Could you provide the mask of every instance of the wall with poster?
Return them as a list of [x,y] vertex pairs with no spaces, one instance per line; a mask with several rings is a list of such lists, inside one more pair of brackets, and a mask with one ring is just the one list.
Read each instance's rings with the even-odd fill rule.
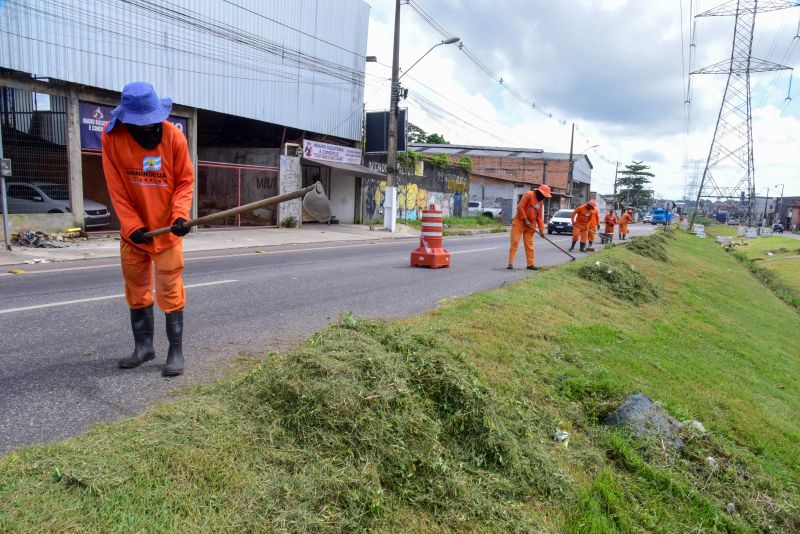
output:
[[[415,171],[422,171],[423,175],[407,174],[398,176],[397,192],[398,212],[398,220],[416,220],[420,218],[422,211],[432,204],[444,212],[444,216],[466,216],[468,210],[469,174],[461,166],[452,165],[442,168],[438,168],[426,163],[424,166],[417,166]],[[362,222],[366,224],[382,221],[386,184],[385,180],[366,178],[362,180]],[[386,173],[386,154],[366,154],[364,164],[371,169],[382,173]]]
[[[81,148],[101,149],[101,135],[105,126],[112,118],[111,112],[115,107],[95,103],[80,101],[79,104]],[[167,120],[172,123],[182,132],[187,136],[188,124],[188,120],[184,118],[170,116]]]

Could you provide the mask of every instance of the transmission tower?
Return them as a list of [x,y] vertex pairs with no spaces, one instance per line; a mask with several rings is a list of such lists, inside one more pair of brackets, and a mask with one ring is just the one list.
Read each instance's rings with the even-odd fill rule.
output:
[[[728,76],[714,133],[705,166],[697,193],[696,203],[690,224],[693,225],[701,198],[731,200],[735,199],[739,218],[752,225],[755,194],[750,73],[786,70],[790,67],[752,57],[752,44],[757,13],[785,9],[797,6],[798,2],[787,0],[730,0],[710,10],[699,14],[696,17],[735,16],[735,26],[730,60],[720,61],[690,74],[727,74]],[[711,172],[718,166],[728,166],[717,175]]]

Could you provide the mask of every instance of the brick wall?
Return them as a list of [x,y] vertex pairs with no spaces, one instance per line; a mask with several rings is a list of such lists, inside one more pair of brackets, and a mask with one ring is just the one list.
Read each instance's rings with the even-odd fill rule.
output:
[[568,161],[551,160],[545,161],[533,158],[514,158],[479,156],[469,156],[472,160],[472,172],[483,176],[503,178],[508,180],[535,185],[546,183],[558,192],[563,193],[567,191],[569,165]]

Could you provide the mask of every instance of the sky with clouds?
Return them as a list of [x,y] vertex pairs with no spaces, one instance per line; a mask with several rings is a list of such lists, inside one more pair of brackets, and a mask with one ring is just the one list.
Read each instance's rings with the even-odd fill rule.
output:
[[[689,58],[690,6],[698,13],[721,4],[721,0],[413,0],[452,35],[459,36],[468,50],[528,101],[536,102],[536,109],[521,102],[469,60],[456,44],[437,47],[401,80],[409,90],[409,120],[429,132],[441,132],[451,143],[539,148],[550,151],[569,152],[571,122],[577,125],[574,152],[586,152],[594,165],[592,189],[604,194],[613,191],[614,161],[644,160],[656,175],[652,186],[661,197],[678,199],[684,194],[684,160],[703,159],[707,156],[725,84],[725,76],[693,76],[690,132],[685,136],[684,105]],[[785,183],[785,195],[800,195],[800,93],[787,102],[790,76],[788,72],[756,74],[752,76],[754,145],[757,193],[774,195],[776,184]],[[371,0],[368,54],[377,56],[379,63],[367,63],[366,106],[368,110],[388,109],[394,14],[394,0]],[[758,15],[753,56],[800,68],[800,38],[796,38],[800,16],[799,8]],[[734,17],[708,17],[696,19],[695,69],[730,57]],[[401,9],[400,68],[407,68],[443,37],[406,4]],[[719,181],[737,182],[720,171]],[[798,94],[799,78],[791,91]]]

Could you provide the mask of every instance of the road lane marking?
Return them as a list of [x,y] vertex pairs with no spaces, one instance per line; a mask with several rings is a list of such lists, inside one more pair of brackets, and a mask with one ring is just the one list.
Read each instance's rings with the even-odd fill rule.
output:
[[[311,251],[333,250],[360,247],[367,247],[375,245],[390,245],[403,243],[405,239],[413,239],[411,238],[399,238],[391,240],[383,240],[379,242],[370,242],[335,246],[300,248],[268,251],[268,255],[292,253]],[[97,265],[69,267],[42,270],[26,271],[28,275],[36,274],[55,273],[84,270],[120,267],[118,260],[117,262]],[[223,259],[235,257],[239,257],[254,256],[257,252],[247,252],[243,253],[219,254],[214,255],[194,257],[185,257],[185,262],[215,259]],[[448,242],[453,242],[468,241],[488,238],[501,237],[503,234],[479,234],[476,236],[453,238],[448,239]],[[0,277],[15,276],[8,273],[0,273]],[[83,261],[90,260],[93,258],[87,258],[80,260],[71,260],[74,261]],[[409,243],[413,244],[413,240]]]
[[450,252],[451,255],[455,254],[459,254],[475,252],[492,250],[496,250],[502,248],[506,248],[504,247],[491,247],[487,248],[473,249],[469,250],[459,251]]
[[[106,300],[124,297],[124,294],[117,294],[115,295],[111,295],[66,301],[37,305],[0,310],[0,314],[19,312],[39,309],[83,303]],[[218,281],[185,285],[184,288],[195,288],[238,282],[238,280],[224,280]]]

